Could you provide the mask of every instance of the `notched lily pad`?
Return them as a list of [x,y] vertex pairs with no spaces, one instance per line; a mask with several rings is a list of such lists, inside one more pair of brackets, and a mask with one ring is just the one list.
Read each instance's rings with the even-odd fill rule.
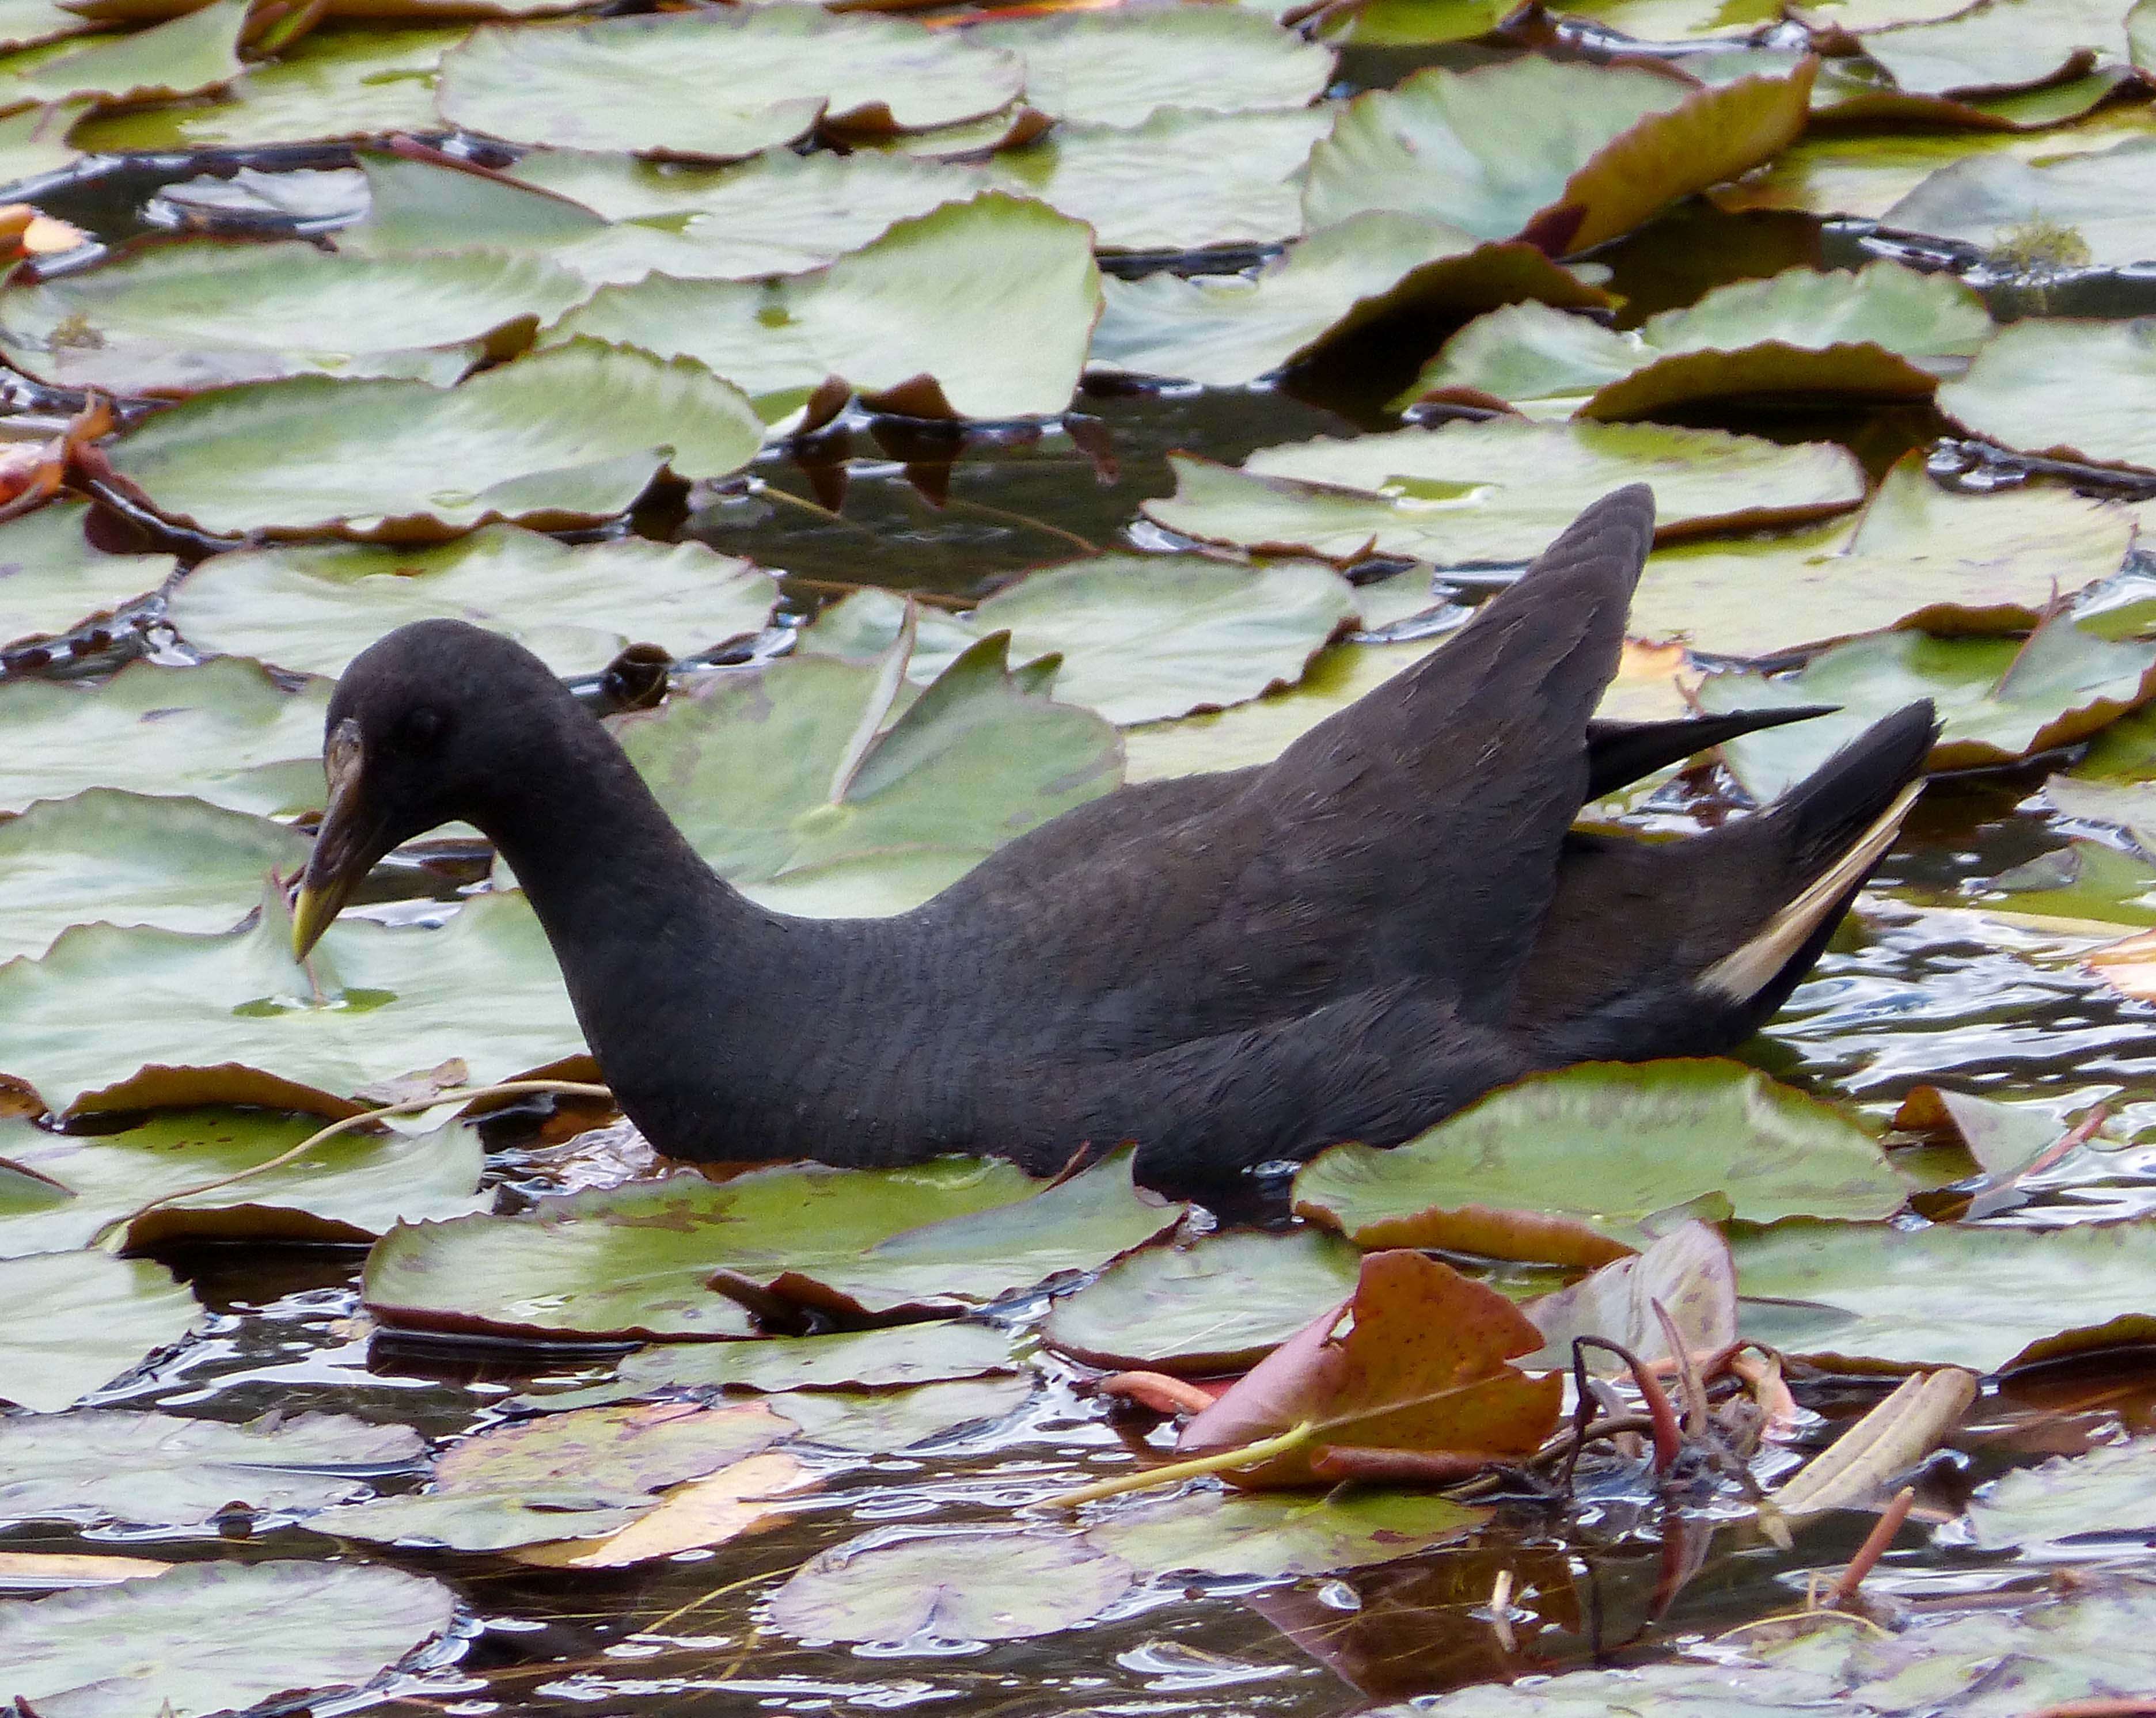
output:
[[2097,1551],[2108,1543],[2146,1544],[2156,1533],[2156,1440],[2145,1438],[2096,1449],[2070,1459],[2056,1459],[2035,1468],[2014,1469],[1982,1487],[1967,1508],[1967,1531],[1971,1542],[1984,1549]]
[[963,1321],[938,1321],[870,1331],[742,1342],[654,1345],[626,1357],[617,1370],[622,1385],[646,1389],[670,1387],[765,1392],[856,1392],[875,1388],[898,1388],[1004,1372],[1012,1369],[1011,1336],[993,1325]]
[[0,81],[0,108],[11,109],[28,104],[55,105],[90,98],[114,104],[166,100],[216,89],[237,79],[244,69],[237,50],[249,10],[249,0],[214,0],[198,10],[133,34],[108,37],[49,58]]
[[[1940,388],[1940,408],[1969,430],[2021,452],[2145,469],[2156,466],[2156,316],[2113,322],[2031,317],[2001,330],[1978,356],[1965,377]],[[2101,387],[2089,386],[2090,377],[2102,377]]]
[[1160,1576],[1189,1571],[1217,1577],[1275,1578],[1316,1575],[1384,1563],[1460,1541],[1486,1522],[1492,1512],[1424,1493],[1359,1487],[1321,1496],[1204,1490],[1137,1503],[1087,1523],[1086,1539],[1142,1571]]
[[102,1250],[42,1253],[0,1261],[0,1397],[38,1414],[62,1409],[135,1367],[147,1356],[187,1335],[202,1310],[189,1290],[162,1266],[147,1261],[121,1259]]
[[1127,1563],[1079,1540],[1039,1531],[941,1533],[899,1538],[886,1529],[820,1554],[793,1576],[770,1603],[771,1626],[797,1638],[895,1645],[908,1642],[1009,1640],[1052,1633],[1090,1619],[1129,1587],[1133,1577]]
[[0,525],[0,651],[9,650],[72,631],[161,587],[177,564],[176,556],[107,553],[85,535],[90,509],[86,503],[59,500]]

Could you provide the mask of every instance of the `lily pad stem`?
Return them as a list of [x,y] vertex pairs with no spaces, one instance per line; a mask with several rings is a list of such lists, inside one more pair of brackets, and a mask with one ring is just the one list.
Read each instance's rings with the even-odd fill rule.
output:
[[234,1173],[158,1196],[103,1226],[93,1238],[93,1244],[116,1252],[132,1223],[161,1206],[243,1182],[293,1162],[324,1142],[372,1122],[395,1115],[422,1112],[440,1106],[497,1097],[520,1096],[545,1093],[612,1100],[610,1088],[594,1083],[534,1079],[445,1090],[360,1112],[328,1124],[281,1153]]
[[1040,1500],[1042,1507],[1066,1510],[1131,1491],[1152,1489],[1214,1473],[1250,1467],[1301,1449],[1312,1439],[1317,1428],[1315,1422],[1305,1421],[1273,1438],[1180,1462],[1137,1471],[1058,1494]]

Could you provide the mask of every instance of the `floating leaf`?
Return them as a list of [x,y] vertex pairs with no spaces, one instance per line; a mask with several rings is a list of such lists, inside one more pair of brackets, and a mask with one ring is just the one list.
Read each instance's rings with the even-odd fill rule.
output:
[[484,28],[443,59],[437,99],[443,116],[454,125],[512,141],[707,159],[739,159],[800,138],[820,121],[844,121],[868,132],[921,129],[984,116],[1019,95],[1024,71],[1019,57],[909,22],[860,16],[828,17],[814,8],[776,7],[732,13],[657,14],[547,30]]
[[1789,536],[1681,544],[1654,552],[1635,590],[1627,629],[1640,639],[1680,638],[1698,653],[1761,658],[1881,628],[1917,630],[1937,635],[2019,632],[2035,626],[2056,596],[2067,596],[2118,571],[2133,537],[2128,510],[2056,489],[2020,487],[1985,495],[1948,490],[1928,477],[1922,454],[1911,454],[1892,468],[1855,526],[1820,528]]
[[965,1641],[1025,1639],[1071,1628],[1098,1613],[1132,1584],[1128,1565],[1077,1540],[1037,1533],[947,1532],[895,1539],[886,1531],[825,1551],[795,1573],[771,1601],[771,1625],[798,1638],[895,1644],[916,1640]]
[[1961,1419],[1979,1394],[1978,1379],[1964,1370],[1948,1368],[1910,1377],[1779,1488],[1771,1501],[1774,1512],[1786,1518],[1845,1508],[1878,1508],[1887,1501],[1891,1486],[1925,1459]]
[[157,414],[119,438],[110,449],[113,468],[168,515],[213,532],[289,535],[311,531],[395,541],[442,540],[493,520],[514,519],[553,529],[624,513],[663,466],[690,478],[726,474],[749,461],[761,443],[761,423],[740,392],[695,363],[578,340],[485,372],[449,390],[410,380],[338,380],[311,376],[215,390]]
[[1259,550],[1305,551],[1344,562],[1375,551],[1413,556],[1443,567],[1524,563],[1540,552],[1589,502],[1630,481],[1647,481],[1655,487],[1659,529],[1665,537],[1697,530],[1799,521],[1845,510],[1862,498],[1862,475],[1845,449],[1821,443],[1785,447],[1722,432],[1642,424],[1539,423],[1496,418],[1339,439],[1322,438],[1259,450],[1238,469],[1189,455],[1169,456],[1178,486],[1173,497],[1142,503],[1142,510],[1159,524],[1189,536]]
[[1704,88],[1678,73],[1552,60],[1530,55],[1460,72],[1435,67],[1350,102],[1312,156],[1304,208],[1313,228],[1372,208],[1404,210],[1447,221],[1481,238],[1524,237],[1555,255],[1584,250],[1630,230],[1666,204],[1766,162],[1802,131],[1812,81],[1809,64],[1790,77],[1745,77],[1717,88]]
[[0,1397],[38,1414],[59,1410],[138,1365],[145,1356],[186,1336],[201,1311],[192,1294],[159,1264],[121,1259],[100,1250],[47,1253],[0,1260]]
[[82,103],[60,106],[29,108],[0,118],[0,187],[11,192],[46,174],[68,169],[79,157],[79,151],[65,141],[70,126],[81,112]]
[[147,1718],[165,1708],[192,1714],[237,1710],[305,1690],[333,1691],[363,1684],[449,1628],[456,1611],[456,1595],[441,1582],[387,1568],[349,1563],[206,1561],[186,1565],[154,1579],[0,1606],[0,1692],[59,1718]]
[[1240,386],[1319,353],[1325,346],[1383,317],[1409,314],[1433,316],[1527,298],[1567,305],[1600,305],[1608,297],[1558,266],[1534,246],[1517,241],[1481,244],[1457,228],[1421,216],[1375,210],[1347,218],[1291,246],[1285,255],[1249,276],[1183,277],[1170,272],[1105,282],[1106,305],[1088,367],[1096,370],[1186,378],[1212,386]]
[[869,1454],[887,1454],[942,1438],[963,1426],[1002,1420],[1023,1406],[1033,1394],[1030,1378],[1005,1377],[937,1382],[881,1393],[829,1391],[792,1393],[771,1398],[776,1410],[801,1425],[803,1441],[836,1449]]
[[982,1322],[943,1321],[806,1337],[690,1345],[654,1345],[626,1357],[617,1370],[620,1384],[644,1390],[670,1387],[773,1392],[901,1387],[1010,1371],[1012,1343],[1007,1331]]
[[[500,524],[436,548],[406,549],[367,545],[293,545],[239,551],[213,557],[194,568],[169,598],[167,618],[196,649],[262,658],[290,670],[337,676],[357,652],[393,628],[427,618],[460,618],[516,638],[563,676],[597,673],[631,643],[654,643],[678,658],[763,628],[776,597],[776,581],[747,562],[716,553],[696,541],[666,545],[634,536],[571,546],[540,533]],[[624,609],[623,592],[634,590],[633,613]]]
[[0,78],[0,106],[10,109],[27,104],[56,104],[90,96],[113,102],[162,100],[218,88],[238,78],[244,68],[236,51],[249,11],[249,0],[213,0],[196,11],[133,34],[105,38]]
[[2156,140],[2143,139],[2103,151],[2072,155],[2034,166],[2005,153],[1968,158],[1933,173],[1879,217],[1883,226],[1974,245],[1999,267],[2035,276],[2089,267],[2117,269],[2156,257],[2156,220],[2150,218],[2149,198],[2156,193]]
[[1984,1549],[2035,1548],[2090,1550],[2156,1537],[2156,1439],[2142,1439],[2092,1449],[2084,1454],[2009,1472],[1982,1487],[1968,1506],[1967,1524],[1970,1541]]
[[873,405],[913,417],[1005,418],[1058,414],[1070,403],[1101,300],[1089,229],[1039,203],[988,192],[894,227],[865,247],[816,272],[751,285],[654,277],[637,285],[608,287],[558,324],[549,338],[592,336],[669,356],[685,354],[742,387],[773,421],[796,410],[829,377],[841,378]]
[[0,685],[0,811],[104,787],[198,797],[236,811],[285,813],[319,807],[324,792],[319,753],[329,687],[320,681],[291,693],[254,663],[232,659],[190,669],[131,663],[100,685],[8,678]]
[[2156,469],[2156,316],[2115,322],[2038,318],[2004,327],[1978,356],[1966,376],[1940,388],[1940,408],[1972,432],[2021,451],[2108,464]]
[[1387,1562],[1457,1541],[1489,1521],[1491,1512],[1425,1494],[1358,1486],[1344,1494],[1313,1498],[1296,1495],[1199,1491],[1142,1502],[1088,1523],[1087,1540],[1144,1572],[1159,1575],[1189,1571],[1218,1577],[1269,1579],[1317,1575]]
[[1952,18],[1873,31],[1866,36],[1863,50],[1889,73],[1902,91],[1945,95],[1983,94],[2041,85],[2087,70],[2101,57],[2123,61],[2128,56],[2123,6],[2117,0],[1985,0]]
[[2083,1224],[2047,1232],[2010,1227],[1936,1225],[1920,1229],[1793,1223],[1737,1237],[1733,1244],[1747,1334],[1794,1353],[1888,1368],[1952,1365],[1984,1375],[2150,1336],[2156,1312],[2156,1233],[2140,1223]]
[[1359,1269],[1356,1249],[1323,1231],[1303,1229],[1285,1235],[1235,1230],[1208,1236],[1174,1248],[1147,1248],[1122,1259],[1075,1295],[1055,1301],[1041,1336],[1047,1346],[1096,1367],[1143,1368],[1198,1377],[1245,1371],[1325,1310],[1353,1294]]
[[794,1457],[778,1450],[748,1456],[719,1472],[670,1490],[649,1512],[595,1543],[581,1541],[521,1547],[515,1552],[517,1561],[558,1567],[615,1569],[673,1556],[685,1551],[708,1549],[787,1520],[787,1498],[814,1484],[809,1470]]
[[1598,1264],[1645,1244],[1646,1219],[1696,1201],[1712,1201],[1747,1221],[1768,1222],[1794,1215],[1849,1219],[1885,1218],[1901,1208],[1907,1189],[1867,1132],[1833,1109],[1736,1063],[1684,1059],[1636,1064],[1593,1064],[1528,1077],[1390,1151],[1348,1143],[1324,1151],[1296,1176],[1294,1198],[1298,1213],[1341,1229],[1363,1247],[1429,1247],[1569,1264]]
[[96,28],[92,21],[59,5],[56,0],[9,0],[0,7],[0,49],[13,50],[41,44]]
[[[1545,1338],[1543,1350],[1522,1363],[1528,1367],[1562,1370],[1572,1365],[1574,1340],[1590,1336],[1620,1345],[1646,1362],[1675,1357],[1657,1305],[1668,1315],[1691,1356],[1717,1353],[1738,1341],[1737,1281],[1728,1246],[1717,1229],[1693,1219],[1659,1237],[1639,1254],[1614,1259],[1568,1287],[1528,1302],[1524,1310]],[[1590,1371],[1614,1372],[1626,1363],[1599,1348],[1584,1355]]]
[[443,384],[454,382],[486,353],[490,336],[556,318],[591,290],[579,276],[538,258],[484,252],[380,259],[326,254],[302,241],[258,245],[203,240],[147,249],[100,268],[0,290],[0,350],[18,370],[59,387],[100,388],[126,394],[182,394],[214,387],[298,375],[409,377]]
[[409,1469],[424,1452],[424,1440],[407,1426],[376,1425],[340,1413],[274,1414],[239,1424],[162,1413],[87,1409],[63,1414],[0,1419],[0,1516],[12,1521],[54,1521],[162,1527],[197,1527],[231,1512],[259,1515],[305,1513],[364,1494],[367,1477]]

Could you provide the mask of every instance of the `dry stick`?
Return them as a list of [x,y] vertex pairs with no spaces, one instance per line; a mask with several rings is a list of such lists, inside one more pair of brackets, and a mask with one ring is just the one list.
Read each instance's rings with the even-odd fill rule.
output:
[[162,1194],[105,1225],[93,1238],[93,1244],[112,1250],[134,1222],[159,1207],[248,1180],[289,1164],[331,1139],[373,1121],[398,1115],[419,1113],[445,1105],[465,1103],[495,1097],[549,1094],[613,1100],[610,1089],[602,1084],[528,1079],[471,1088],[453,1089],[361,1112],[329,1124],[285,1151],[254,1166],[215,1179]]
[[[1630,1371],[1645,1409],[1653,1422],[1656,1473],[1667,1474],[1682,1449],[1682,1435],[1675,1410],[1650,1367],[1627,1347],[1599,1336],[1579,1336],[1573,1342],[1574,1374],[1581,1395],[1587,1395],[1584,1350],[1589,1346],[1599,1347],[1624,1362]],[[1564,1479],[1568,1485],[1570,1475],[1568,1469]]]
[[1843,1609],[1853,1602],[1861,1584],[1882,1556],[1907,1518],[1916,1495],[1913,1486],[1905,1486],[1890,1500],[1871,1531],[1845,1569],[1829,1595],[1827,1603],[1830,1608]]
[[1313,1438],[1317,1429],[1316,1422],[1305,1421],[1276,1437],[1204,1456],[1136,1472],[1060,1493],[1038,1501],[1040,1507],[1070,1510],[1082,1505],[1131,1491],[1146,1490],[1214,1473],[1254,1466],[1302,1447]]

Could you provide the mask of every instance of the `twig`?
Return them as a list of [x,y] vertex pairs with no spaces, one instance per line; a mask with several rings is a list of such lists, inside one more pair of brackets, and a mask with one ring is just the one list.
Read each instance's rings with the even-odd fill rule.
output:
[[1573,1339],[1574,1373],[1583,1397],[1587,1394],[1584,1350],[1589,1346],[1599,1347],[1623,1361],[1630,1369],[1645,1408],[1653,1423],[1656,1473],[1665,1475],[1671,1469],[1682,1449],[1682,1434],[1673,1406],[1650,1370],[1633,1351],[1617,1343],[1599,1336],[1583,1336]]
[[1914,1487],[1904,1486],[1888,1503],[1869,1535],[1845,1567],[1826,1600],[1830,1608],[1844,1609],[1855,1600],[1861,1585],[1887,1551],[1907,1519],[1916,1496]]
[[1208,1474],[1251,1467],[1301,1448],[1310,1441],[1317,1429],[1315,1422],[1305,1421],[1274,1438],[1204,1456],[1130,1474],[1063,1492],[1040,1500],[1040,1507],[1070,1510],[1082,1505],[1131,1491],[1146,1490]]

